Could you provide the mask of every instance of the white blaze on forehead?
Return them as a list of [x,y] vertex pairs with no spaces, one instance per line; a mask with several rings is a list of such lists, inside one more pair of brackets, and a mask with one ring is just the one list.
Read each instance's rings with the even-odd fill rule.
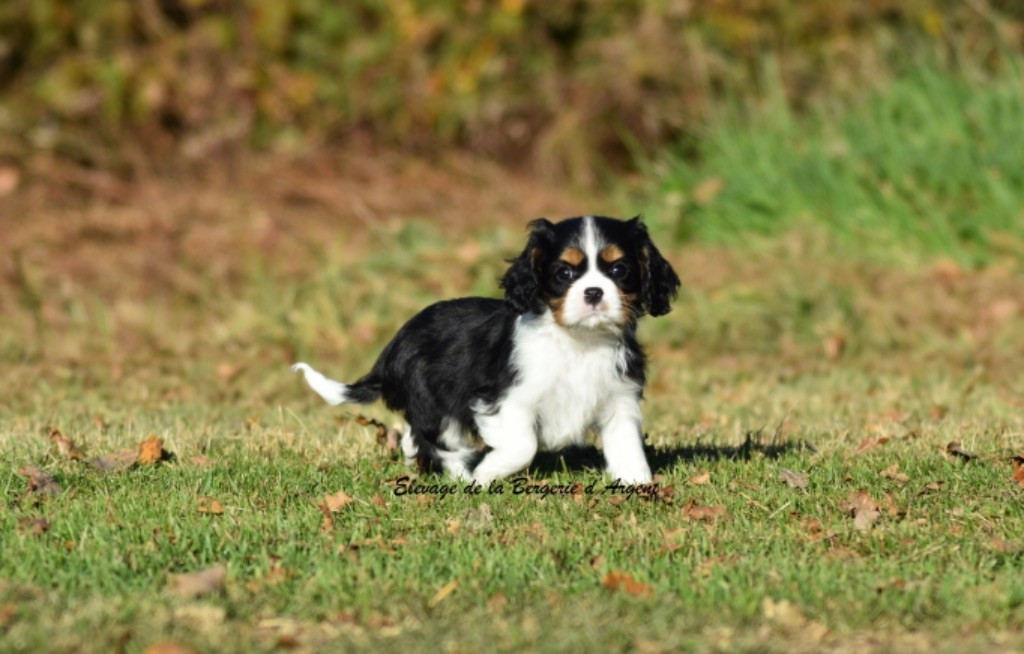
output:
[[593,217],[589,216],[584,218],[583,225],[583,250],[586,256],[588,271],[595,269],[598,255],[600,250],[601,240],[597,231],[596,223]]

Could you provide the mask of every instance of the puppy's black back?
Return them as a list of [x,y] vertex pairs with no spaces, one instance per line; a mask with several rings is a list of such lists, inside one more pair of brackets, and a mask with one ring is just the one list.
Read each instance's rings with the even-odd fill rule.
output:
[[515,381],[515,373],[510,363],[517,312],[501,299],[463,298],[430,305],[406,323],[382,352],[369,375],[362,380],[378,386],[385,403],[390,409],[402,412],[413,429],[419,436],[435,442],[447,419],[455,419],[467,431],[476,431],[471,407],[477,402],[494,405]]

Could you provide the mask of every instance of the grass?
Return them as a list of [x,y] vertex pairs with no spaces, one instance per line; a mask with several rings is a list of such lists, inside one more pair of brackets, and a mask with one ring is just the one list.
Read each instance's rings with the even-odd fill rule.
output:
[[[699,179],[723,175],[722,189],[701,210],[695,241],[671,245],[672,221],[655,216],[656,233],[686,286],[673,314],[642,326],[652,357],[645,412],[650,454],[664,492],[655,500],[606,493],[596,449],[541,457],[527,475],[532,484],[594,484],[594,493],[542,498],[510,494],[396,497],[395,479],[410,472],[377,444],[374,429],[320,403],[286,367],[300,357],[343,379],[359,375],[402,322],[431,300],[473,293],[494,295],[503,259],[521,246],[521,219],[459,231],[412,218],[365,229],[349,226],[294,219],[279,231],[259,228],[268,209],[226,196],[221,205],[167,195],[158,205],[168,234],[137,228],[132,207],[86,206],[58,224],[30,215],[11,228],[43,230],[26,244],[20,271],[8,269],[0,302],[0,395],[0,651],[142,651],[168,640],[201,651],[367,651],[388,648],[520,651],[986,651],[1024,648],[1024,489],[1014,481],[1012,457],[1024,451],[1019,260],[983,239],[939,246],[894,228],[865,243],[831,222],[826,203],[789,192],[778,215],[805,216],[765,236],[724,218],[749,214],[717,158],[708,156]],[[109,472],[61,454],[46,437],[56,426],[93,457],[107,455],[156,434],[174,460]],[[219,566],[227,569],[224,587],[193,597],[175,593],[178,576]],[[52,497],[33,493],[19,469],[32,465],[47,470],[63,490]],[[966,197],[951,180],[950,202],[1002,216],[988,191]],[[341,490],[352,500],[327,518],[318,505]],[[807,475],[807,488],[792,488],[781,480],[784,469]],[[365,414],[389,424],[396,418],[374,405]],[[763,131],[764,142],[784,150],[788,141]],[[866,203],[867,213],[894,210],[895,205]],[[953,440],[973,459],[946,453]],[[827,177],[844,187],[843,165]],[[791,131],[818,138],[813,127]],[[891,254],[896,239],[908,252]]]
[[723,111],[723,118],[700,137],[694,154],[667,157],[658,174],[669,208],[662,213],[681,241],[735,242],[757,234],[778,234],[807,224],[828,230],[844,253],[856,256],[867,242],[874,253],[891,258],[910,254],[943,255],[972,266],[1000,254],[1024,255],[1024,174],[1021,163],[1024,141],[1017,118],[1024,110],[1024,93],[1019,60],[1012,58],[1001,73],[964,72],[954,76],[934,66],[921,65],[878,92],[868,93],[849,102],[820,103],[806,115],[798,115],[771,89],[760,104],[740,103]]

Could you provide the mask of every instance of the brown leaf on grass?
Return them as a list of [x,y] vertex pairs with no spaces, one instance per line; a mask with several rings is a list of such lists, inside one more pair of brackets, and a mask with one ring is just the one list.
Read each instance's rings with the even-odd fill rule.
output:
[[275,557],[271,557],[270,566],[267,572],[261,576],[253,579],[245,584],[246,588],[252,592],[257,593],[268,587],[275,586],[296,576],[296,572],[282,566],[279,559]]
[[203,513],[216,515],[220,515],[224,513],[223,505],[217,500],[209,497],[200,497],[198,501],[197,510],[199,513]]
[[900,467],[898,463],[895,463],[879,473],[881,477],[889,479],[901,485],[905,484],[910,480],[909,476],[901,472],[900,471]]
[[0,606],[0,631],[6,630],[14,621],[17,616],[17,609],[15,605],[10,603]]
[[798,635],[802,643],[809,645],[819,643],[826,638],[829,632],[826,626],[808,619],[798,606],[785,599],[777,601],[769,597],[765,597],[762,603],[762,612],[767,622],[777,630],[792,635]]
[[5,165],[0,167],[0,197],[8,196],[14,192],[20,184],[21,176],[19,169],[12,166]]
[[840,509],[854,518],[854,525],[857,530],[868,530],[881,515],[879,506],[866,491],[856,491],[850,495],[849,499],[840,504]]
[[170,575],[169,586],[170,592],[179,597],[187,599],[192,599],[224,591],[227,575],[226,568],[222,565],[218,565],[211,568],[196,572]]
[[337,513],[356,500],[343,491],[339,491],[331,495],[328,495],[323,498],[322,506],[330,513]]
[[323,497],[323,501],[316,504],[323,514],[323,521],[321,527],[321,531],[325,533],[329,532],[333,527],[334,522],[332,514],[339,512],[347,506],[356,500],[343,491],[338,491],[337,493]]
[[1006,540],[999,538],[992,538],[990,545],[991,549],[999,553],[1010,554],[1016,554],[1024,550],[1024,546],[1022,546],[1020,542],[1011,540]]
[[83,455],[81,451],[73,441],[62,433],[59,429],[52,428],[49,437],[51,441],[56,447],[59,453],[68,459],[76,461],[82,459]]
[[126,448],[120,450],[114,454],[92,457],[85,462],[103,472],[114,472],[128,469],[136,465],[138,458],[138,451]]
[[977,458],[977,456],[964,450],[961,443],[958,441],[952,441],[947,444],[945,451],[947,455],[955,459],[958,459],[966,463],[971,461]]
[[27,478],[29,485],[29,492],[35,494],[45,496],[52,496],[61,493],[62,489],[60,486],[50,474],[35,466],[25,466],[18,470],[18,474]]
[[151,435],[139,443],[137,462],[140,465],[151,465],[161,461],[165,461],[169,459],[170,455],[167,451],[163,449],[163,441],[155,435]]
[[468,531],[477,532],[488,530],[492,528],[495,521],[494,515],[490,505],[486,503],[482,503],[477,507],[472,507],[466,510],[460,522]]
[[807,489],[809,484],[809,477],[807,473],[782,468],[779,472],[779,480],[785,483],[792,489]]
[[703,471],[689,478],[689,482],[694,485],[706,485],[711,483],[711,476],[709,471]]
[[376,440],[385,450],[389,454],[400,451],[400,435],[397,429],[392,428],[377,420],[361,415],[356,415],[355,420],[359,425],[373,427],[376,431],[375,436]]
[[826,357],[831,360],[835,360],[841,357],[845,350],[846,346],[846,338],[843,334],[833,333],[824,339],[822,346]]
[[196,455],[188,458],[188,462],[196,466],[201,468],[205,468],[212,467],[214,463],[212,459],[211,459],[205,455]]
[[1014,466],[1013,478],[1016,483],[1021,486],[1024,486],[1024,454],[1018,454],[1013,457],[1012,462]]
[[508,602],[507,598],[503,593],[499,592],[487,599],[487,606],[489,611],[493,614],[499,615],[502,614]]
[[705,206],[711,203],[721,192],[724,188],[725,182],[723,178],[718,176],[712,176],[704,179],[697,184],[691,191],[694,202],[701,206]]
[[685,518],[696,521],[713,521],[723,516],[725,512],[724,505],[707,506],[698,504],[695,500],[690,500],[686,505],[682,507],[682,512]]
[[861,442],[854,453],[863,453],[872,450],[885,444],[890,441],[890,436],[881,436],[877,437],[867,436]]
[[633,596],[647,598],[652,597],[654,593],[653,588],[649,585],[636,581],[631,574],[618,571],[611,571],[602,580],[602,586],[609,591],[614,592],[621,590]]
[[33,518],[23,517],[18,519],[18,524],[19,530],[23,533],[33,535],[39,535],[48,532],[51,528],[51,523],[47,520],[43,518]]
[[228,362],[222,362],[217,365],[216,370],[217,377],[222,381],[229,382],[238,376],[244,369],[244,365],[235,364]]
[[174,641],[160,641],[149,646],[144,650],[144,654],[199,654],[199,650],[187,645]]
[[460,583],[456,580],[454,580],[441,587],[427,603],[427,608],[434,608],[455,591]]

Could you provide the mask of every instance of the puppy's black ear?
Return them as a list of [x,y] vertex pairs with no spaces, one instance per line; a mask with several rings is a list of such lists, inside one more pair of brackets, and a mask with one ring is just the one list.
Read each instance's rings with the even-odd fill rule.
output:
[[525,313],[536,308],[539,300],[540,282],[539,276],[546,245],[551,242],[553,234],[553,224],[545,218],[539,218],[530,222],[531,233],[524,249],[518,257],[509,260],[510,266],[498,284],[505,290],[505,300],[519,313]]
[[677,294],[680,283],[680,279],[669,263],[663,257],[653,243],[646,227],[638,215],[629,222],[634,226],[639,252],[641,279],[641,298],[644,310],[652,316],[666,315],[671,309],[671,304]]

